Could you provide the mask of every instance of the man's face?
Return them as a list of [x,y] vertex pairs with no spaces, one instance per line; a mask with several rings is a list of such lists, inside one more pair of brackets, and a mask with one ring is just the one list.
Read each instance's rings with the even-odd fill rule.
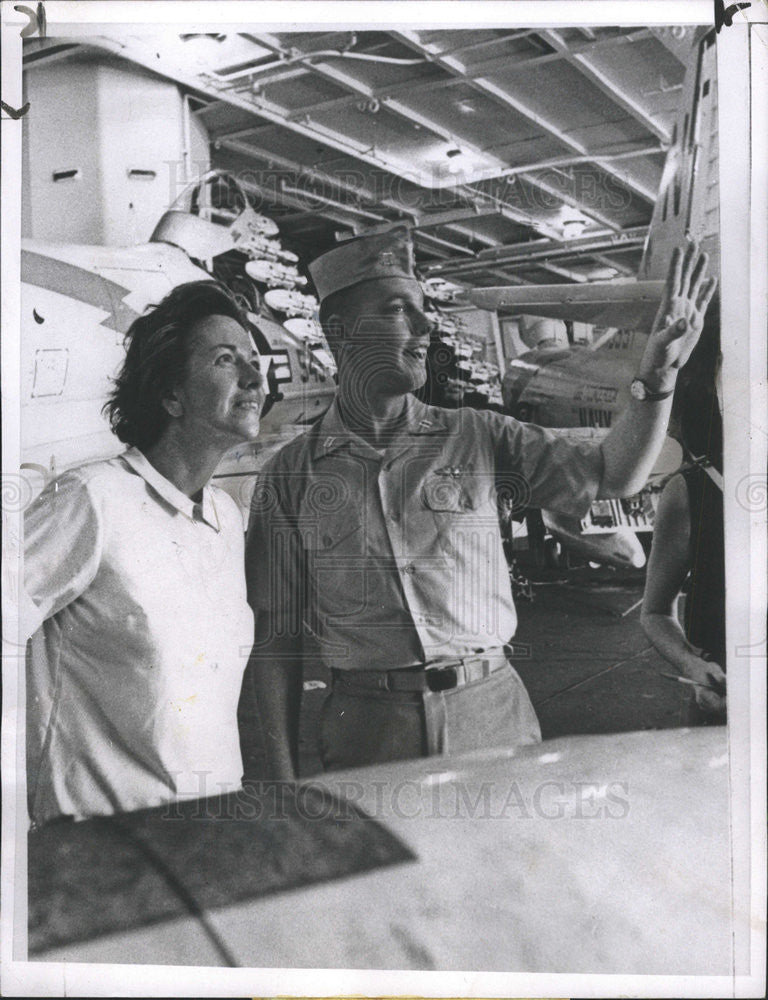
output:
[[176,388],[173,401],[167,404],[171,415],[184,422],[184,429],[203,445],[217,443],[226,448],[256,437],[259,430],[259,420],[265,397],[259,358],[248,332],[230,317],[216,315],[201,319],[189,332],[188,353],[183,380]]
[[405,394],[423,385],[426,379],[426,363],[430,324],[423,311],[423,295],[417,280],[407,278],[382,278],[368,280],[347,290],[338,318],[343,327],[343,338],[338,348],[339,372],[348,379],[352,378],[364,397],[367,388],[393,395]]

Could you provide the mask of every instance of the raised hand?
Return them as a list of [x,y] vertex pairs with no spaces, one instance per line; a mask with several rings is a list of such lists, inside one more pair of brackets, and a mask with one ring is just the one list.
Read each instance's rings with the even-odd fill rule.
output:
[[707,278],[708,255],[700,250],[699,245],[690,241],[684,251],[676,247],[672,257],[663,296],[653,324],[641,367],[641,373],[647,373],[659,382],[664,382],[664,374],[669,373],[668,378],[673,377],[676,371],[686,363],[700,336],[707,307],[714,293],[717,283],[715,278]]

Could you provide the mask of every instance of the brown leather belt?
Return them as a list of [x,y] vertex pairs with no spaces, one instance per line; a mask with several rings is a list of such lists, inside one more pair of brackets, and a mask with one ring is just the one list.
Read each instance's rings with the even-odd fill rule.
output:
[[482,655],[447,661],[437,661],[432,665],[403,668],[389,671],[367,670],[332,670],[334,688],[339,687],[354,689],[400,692],[447,691],[485,678],[510,665],[503,650],[493,650]]

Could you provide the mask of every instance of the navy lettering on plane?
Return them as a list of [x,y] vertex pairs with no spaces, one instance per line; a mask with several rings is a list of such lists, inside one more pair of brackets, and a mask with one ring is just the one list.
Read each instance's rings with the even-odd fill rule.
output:
[[585,427],[610,428],[612,420],[612,413],[609,411],[588,407],[579,407],[579,414],[580,426]]
[[579,387],[574,394],[574,401],[583,403],[604,404],[610,405],[616,401],[619,391],[616,387],[606,386],[585,385]]

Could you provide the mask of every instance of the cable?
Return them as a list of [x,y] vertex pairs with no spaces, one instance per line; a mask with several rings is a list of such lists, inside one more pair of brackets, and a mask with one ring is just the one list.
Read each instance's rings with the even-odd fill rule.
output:
[[625,664],[651,650],[652,646],[648,645],[625,659],[618,661],[603,669],[587,677],[573,683],[555,692],[551,695],[535,703],[533,708],[537,709],[559,696],[583,685]]

